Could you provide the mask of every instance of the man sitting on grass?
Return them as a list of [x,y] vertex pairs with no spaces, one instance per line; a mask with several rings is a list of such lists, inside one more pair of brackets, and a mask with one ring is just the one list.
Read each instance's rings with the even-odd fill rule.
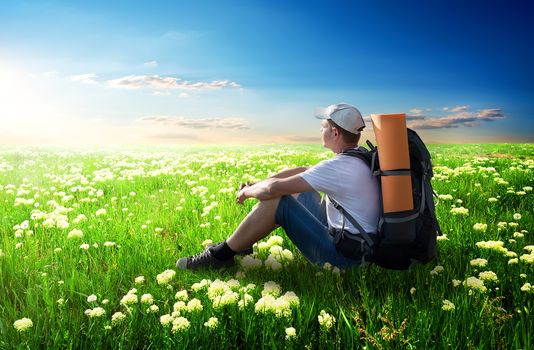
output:
[[[254,185],[243,185],[237,196],[237,203],[242,204],[247,198],[255,198],[260,201],[243,220],[232,235],[223,242],[209,246],[202,252],[193,256],[179,259],[176,263],[177,268],[192,270],[199,268],[218,268],[232,265],[236,254],[250,253],[252,245],[266,236],[279,226],[283,227],[287,235],[307,259],[313,263],[322,265],[327,262],[341,268],[361,265],[361,259],[348,258],[339,252],[334,241],[334,231],[344,229],[354,234],[358,231],[331,202],[330,198],[341,205],[363,228],[368,233],[375,234],[379,213],[379,193],[377,179],[373,177],[368,166],[361,159],[341,154],[345,150],[357,148],[361,131],[365,126],[362,116],[356,108],[347,104],[336,104],[326,108],[317,117],[321,119],[321,134],[323,146],[333,151],[335,155],[331,159],[325,160],[310,168],[300,167],[285,170]],[[326,202],[322,200],[319,191],[326,195]]]

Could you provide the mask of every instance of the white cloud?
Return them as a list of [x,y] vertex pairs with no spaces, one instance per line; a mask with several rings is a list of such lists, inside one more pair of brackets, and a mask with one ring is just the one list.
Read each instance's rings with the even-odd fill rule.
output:
[[149,67],[153,68],[158,66],[158,62],[154,60],[146,62],[143,65],[147,67]]
[[149,122],[165,126],[166,127],[178,127],[196,129],[230,129],[239,130],[250,129],[249,125],[243,120],[239,118],[210,118],[198,119],[181,117],[159,116],[145,116],[138,119],[139,122]]
[[231,82],[228,80],[216,80],[209,82],[192,82],[173,77],[161,77],[157,75],[150,76],[146,75],[130,75],[123,77],[107,81],[108,85],[113,88],[139,89],[140,88],[167,89],[190,89],[195,90],[231,88],[237,88],[241,86],[235,82]]
[[75,75],[70,77],[70,80],[80,82],[86,84],[95,84],[99,83],[94,79],[98,76],[97,75],[93,73],[89,73],[87,74]]
[[464,106],[460,106],[453,109],[460,111],[444,117],[431,117],[425,116],[420,120],[410,122],[408,127],[416,129],[432,129],[449,128],[472,127],[478,125],[482,122],[490,122],[500,120],[506,118],[501,109],[483,109],[476,112],[470,112],[465,110]]
[[459,105],[457,106],[452,108],[446,107],[443,108],[443,111],[451,113],[457,113],[466,111],[469,107],[468,105]]

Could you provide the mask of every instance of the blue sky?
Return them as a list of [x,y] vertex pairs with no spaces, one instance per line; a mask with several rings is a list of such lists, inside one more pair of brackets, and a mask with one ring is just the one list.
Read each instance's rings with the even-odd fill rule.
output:
[[[81,1],[0,1],[0,135],[4,143],[222,143],[319,142],[318,121],[313,118],[315,108],[339,102],[352,103],[364,114],[406,112],[408,124],[418,130],[428,142],[533,142],[534,136],[534,83],[533,6],[527,1],[417,1],[315,1],[301,2],[253,1],[125,2]],[[372,128],[369,122],[366,136],[372,139]]]

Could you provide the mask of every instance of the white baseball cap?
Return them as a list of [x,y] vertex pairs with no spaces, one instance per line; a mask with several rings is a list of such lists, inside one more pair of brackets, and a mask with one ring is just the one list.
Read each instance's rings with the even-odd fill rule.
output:
[[358,109],[348,104],[344,103],[340,103],[331,105],[325,108],[317,108],[315,112],[316,118],[323,119],[329,119],[342,128],[354,134],[360,134],[360,129],[366,126],[364,120]]

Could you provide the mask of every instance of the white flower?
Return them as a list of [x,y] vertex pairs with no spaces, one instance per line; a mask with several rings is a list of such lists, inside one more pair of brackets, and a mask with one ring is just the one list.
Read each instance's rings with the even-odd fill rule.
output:
[[159,307],[157,305],[153,304],[154,305],[150,305],[149,308],[146,309],[146,313],[157,313],[159,311]]
[[141,303],[148,304],[148,305],[152,305],[154,303],[154,299],[152,295],[150,294],[143,294],[141,297]]
[[260,259],[255,258],[249,255],[247,255],[241,259],[241,266],[245,269],[249,269],[258,268],[262,266],[263,264],[262,260]]
[[467,288],[483,293],[487,291],[487,289],[484,285],[483,281],[475,277],[468,277],[463,283]]
[[175,299],[185,301],[189,300],[188,299],[188,294],[187,290],[179,290],[175,295]]
[[178,311],[186,310],[187,307],[186,306],[185,302],[181,301],[177,301],[173,306],[173,311]]
[[486,232],[487,228],[488,225],[484,223],[477,223],[473,225],[473,229],[476,231]]
[[444,270],[443,266],[439,265],[436,265],[434,269],[430,271],[430,274],[433,275],[437,275],[442,272],[444,271]]
[[443,300],[442,310],[447,311],[454,311],[455,309],[455,305],[451,302],[449,300],[445,299],[446,300]]
[[482,267],[486,266],[488,261],[485,259],[481,258],[477,258],[470,261],[470,265],[474,267]]
[[67,239],[79,239],[83,237],[83,232],[81,230],[77,229],[74,229],[70,231],[67,236]]
[[89,244],[85,243],[81,245],[80,244],[80,249],[87,250],[89,249]]
[[173,319],[173,317],[171,315],[167,314],[160,316],[160,323],[164,326],[170,325],[172,323]]
[[493,281],[497,282],[498,280],[497,275],[492,271],[484,271],[479,273],[479,278],[484,281]]
[[272,295],[273,297],[277,297],[281,292],[281,287],[276,282],[272,281],[269,281],[264,283],[264,288],[261,294],[263,295],[261,296]]
[[121,299],[120,303],[127,306],[130,305],[135,304],[138,302],[138,298],[136,294],[130,293],[132,294],[127,294]]
[[126,317],[126,315],[121,312],[117,312],[113,314],[111,320],[112,326],[115,326],[121,323]]
[[63,298],[61,298],[57,300],[56,303],[60,306],[64,305],[65,301]]
[[202,311],[203,310],[203,306],[200,300],[195,298],[192,298],[187,304],[186,308],[188,312]]
[[325,312],[325,310],[321,310],[319,315],[318,316],[318,321],[321,327],[325,329],[326,330],[330,330],[328,329],[332,328],[336,321],[335,317]]
[[143,276],[139,276],[137,277],[136,277],[134,281],[136,285],[137,284],[144,284],[145,280],[145,277]]
[[27,318],[24,317],[24,318],[17,320],[13,323],[14,328],[19,332],[23,332],[27,330],[32,327],[33,327],[33,323],[31,319]]
[[449,211],[454,215],[458,215],[467,216],[469,211],[467,208],[461,207],[456,207],[458,208],[453,208]]
[[172,332],[175,333],[179,331],[183,331],[187,330],[190,326],[190,322],[184,317],[177,317],[177,318],[173,320],[173,323]]
[[102,216],[107,214],[107,213],[106,209],[102,208],[100,209],[98,209],[95,214],[97,216]]
[[87,302],[91,303],[97,301],[97,296],[93,294],[91,296],[90,294],[87,298]]
[[529,283],[525,283],[520,289],[521,291],[526,292],[534,292],[534,287]]
[[169,269],[157,275],[157,283],[160,285],[164,285],[169,283],[174,277],[176,273],[174,270]]
[[210,239],[208,239],[204,240],[201,244],[201,246],[205,248],[208,244],[212,244],[214,242]]
[[266,260],[265,262],[265,266],[268,267],[274,271],[278,270],[282,268],[282,266],[280,262],[274,258],[272,254],[270,254]]
[[86,310],[85,313],[89,318],[98,317],[105,315],[106,311],[101,307],[94,307],[96,308]]
[[416,292],[416,288],[414,287],[413,286],[410,290],[410,294],[412,294],[412,295]]
[[513,216],[514,220],[520,220],[522,217],[523,216],[519,213],[514,213]]
[[285,339],[288,340],[292,339],[296,337],[296,332],[295,328],[291,327],[289,327],[285,329],[286,336]]
[[219,323],[217,318],[215,317],[211,317],[209,320],[204,323],[204,326],[210,329],[214,329],[217,328]]

